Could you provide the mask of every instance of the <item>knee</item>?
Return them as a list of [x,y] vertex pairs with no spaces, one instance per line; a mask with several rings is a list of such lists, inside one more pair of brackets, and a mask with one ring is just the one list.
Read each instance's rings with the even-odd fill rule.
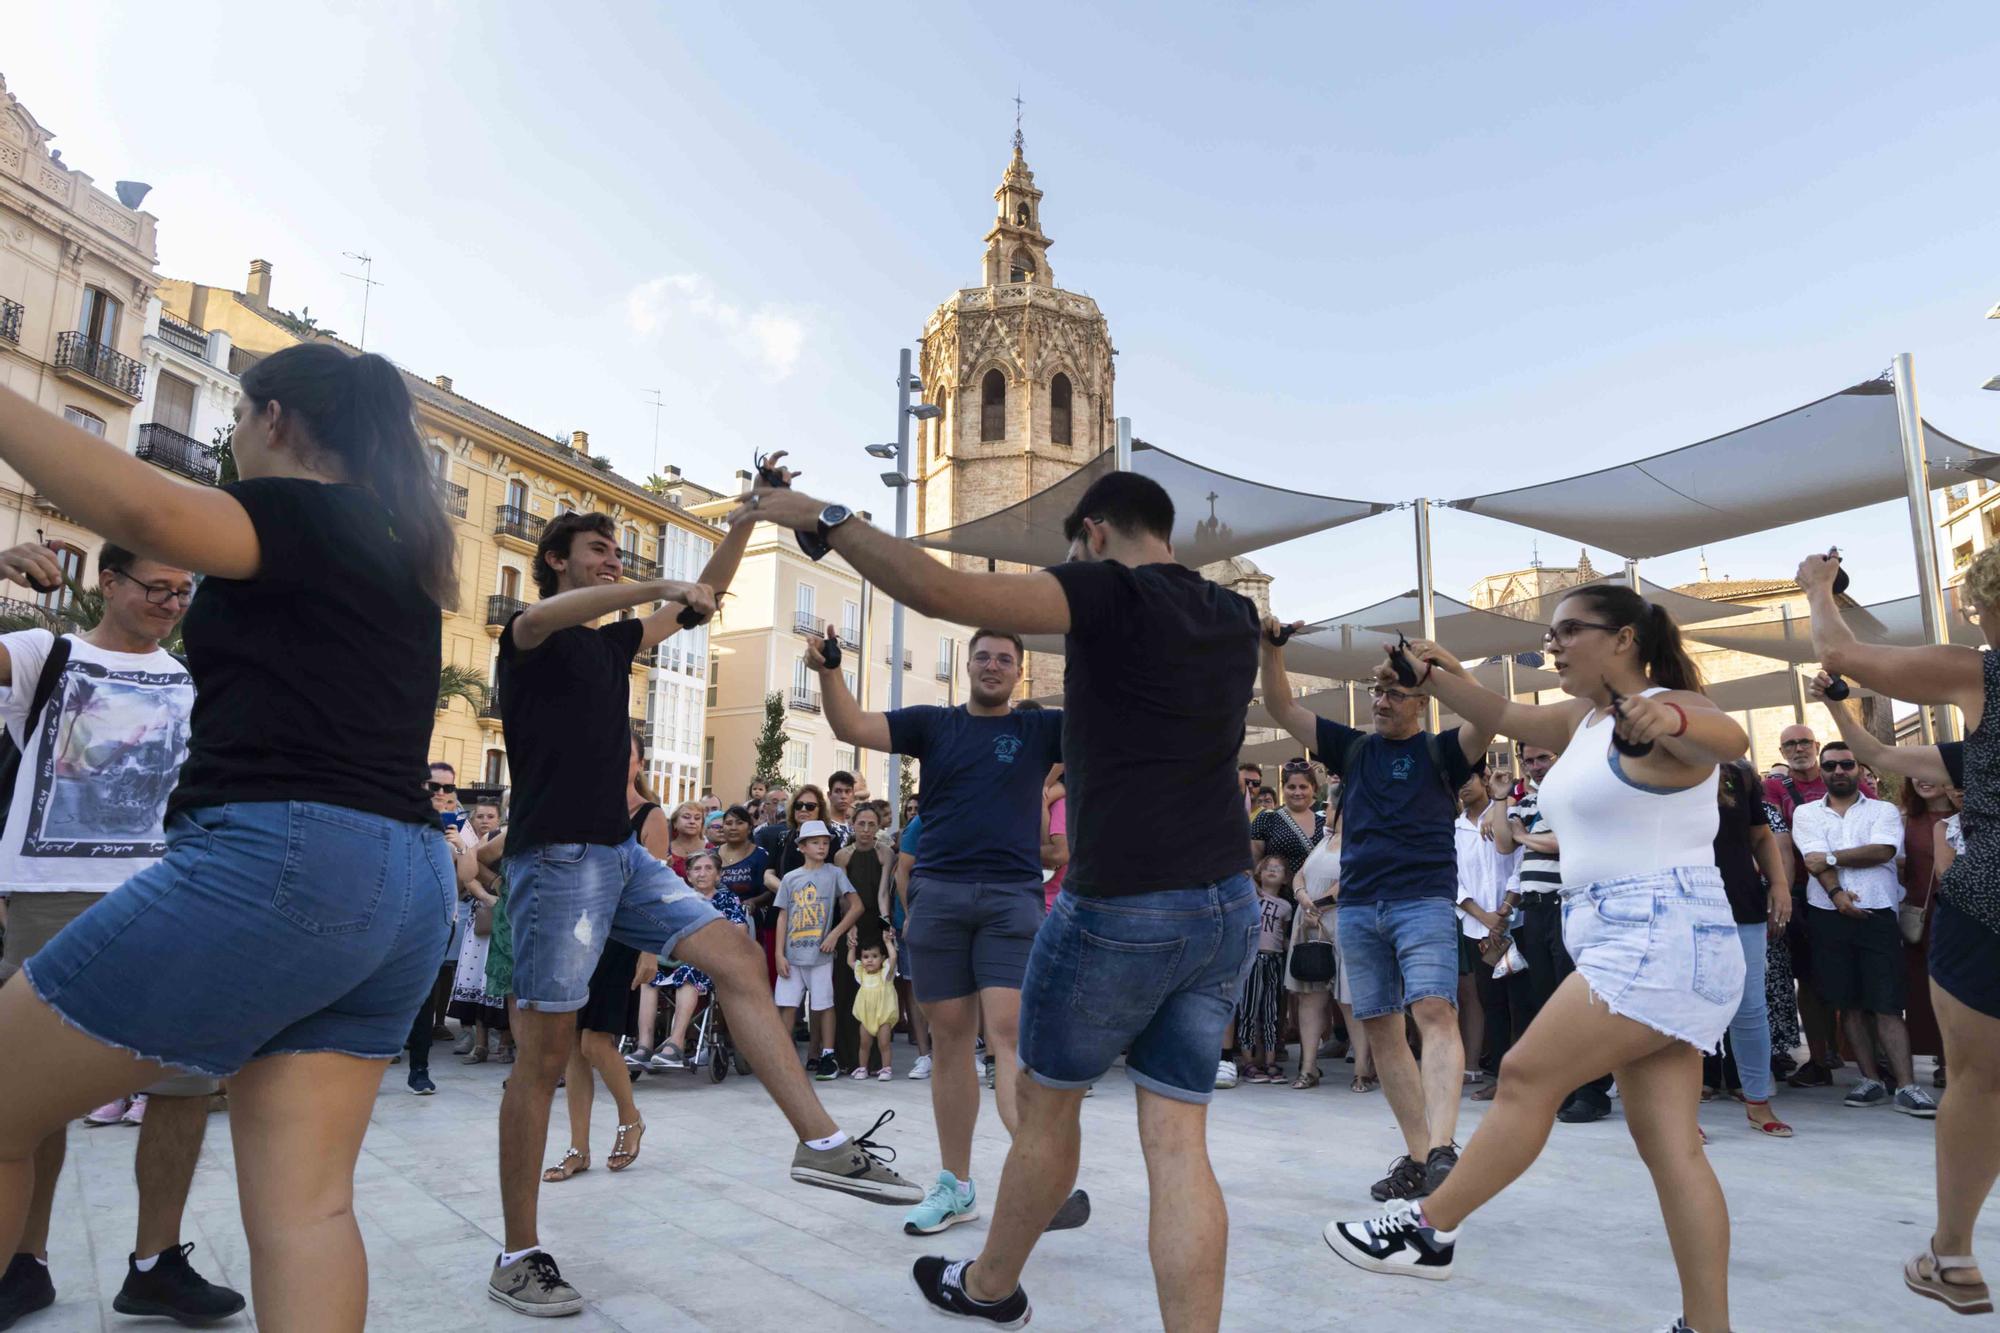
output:
[[1496,1098],[1504,1097],[1525,1102],[1560,1101],[1570,1089],[1554,1087],[1553,1071],[1539,1062],[1517,1044],[1501,1060]]
[[1411,1014],[1420,1030],[1427,1038],[1434,1033],[1442,1035],[1448,1031],[1455,1031],[1458,1019],[1458,1010],[1447,1000],[1437,997],[1427,997],[1418,1000],[1411,1006]]

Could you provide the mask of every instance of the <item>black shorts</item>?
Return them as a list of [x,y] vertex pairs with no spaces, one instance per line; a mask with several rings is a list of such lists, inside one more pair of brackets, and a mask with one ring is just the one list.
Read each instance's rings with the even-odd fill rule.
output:
[[1870,910],[1864,918],[1851,917],[1830,909],[1808,908],[1808,929],[1817,990],[1832,1008],[1900,1016],[1905,1011],[1906,967],[1896,909]]
[[589,982],[587,999],[578,1013],[579,1030],[607,1033],[618,1040],[631,1035],[636,1022],[638,992],[631,985],[639,960],[639,951],[613,938],[606,940],[602,954]]
[[1929,965],[1931,979],[1956,1000],[1989,1017],[2000,1019],[2000,937],[1969,915],[1958,910],[1950,900],[1940,896],[1932,924]]

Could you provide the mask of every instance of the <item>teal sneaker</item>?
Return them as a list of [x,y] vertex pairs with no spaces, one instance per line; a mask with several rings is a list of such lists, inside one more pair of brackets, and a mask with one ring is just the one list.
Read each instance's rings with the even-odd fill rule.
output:
[[926,1235],[939,1233],[954,1225],[976,1219],[979,1215],[974,1184],[970,1181],[961,1183],[949,1171],[940,1171],[938,1177],[921,1202],[914,1206],[906,1216],[904,1230],[909,1235]]

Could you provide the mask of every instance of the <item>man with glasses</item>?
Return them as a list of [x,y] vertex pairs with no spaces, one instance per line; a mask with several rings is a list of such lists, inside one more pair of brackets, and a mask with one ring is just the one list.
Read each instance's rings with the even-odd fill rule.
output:
[[[1923,1119],[1936,1116],[1936,1103],[1915,1081],[1905,1018],[1905,965],[1897,909],[1903,895],[1897,865],[1903,850],[1903,818],[1895,804],[1870,798],[1860,790],[1859,763],[1846,743],[1833,740],[1819,752],[1827,795],[1796,808],[1791,833],[1811,880],[1808,890],[1808,938],[1823,999],[1842,1014],[1844,1030],[1862,1072],[1843,1105],[1860,1108],[1891,1104],[1896,1111]],[[1874,1075],[1885,1062],[1897,1085],[1893,1095]]]
[[[1440,1185],[1458,1160],[1454,1137],[1463,1085],[1463,1049],[1458,1022],[1457,793],[1484,758],[1492,735],[1468,724],[1434,735],[1421,729],[1427,701],[1419,692],[1384,683],[1374,687],[1371,734],[1316,716],[1294,698],[1281,649],[1272,641],[1280,626],[1270,619],[1263,649],[1263,697],[1269,714],[1341,780],[1341,889],[1337,928],[1355,1016],[1366,1029],[1378,1074],[1408,1149],[1370,1191],[1377,1200],[1421,1197]],[[1409,1047],[1404,1012],[1416,1021],[1422,1041],[1421,1067]]]
[[[86,633],[57,636],[42,628],[0,635],[0,718],[20,757],[10,792],[0,790],[6,821],[0,831],[0,894],[8,897],[8,924],[0,980],[7,979],[69,923],[165,853],[164,811],[186,753],[195,688],[184,665],[163,649],[194,595],[194,576],[107,543],[99,551],[100,620]],[[233,1315],[246,1305],[240,1293],[209,1283],[192,1269],[179,1230],[217,1082],[199,1075],[171,1073],[133,1100],[121,1099],[88,1114],[86,1125],[139,1124],[135,1163],[138,1191],[137,1236],[115,1308],[197,1324]],[[34,1185],[19,1247],[0,1279],[0,1328],[55,1301],[47,1248],[53,1197],[65,1156],[65,1135],[60,1131],[42,1142],[33,1155]],[[49,548],[31,542],[0,553],[0,575],[27,586],[62,586],[64,574]],[[134,978],[134,1003],[141,1003],[144,978]]]
[[1258,809],[1259,792],[1264,786],[1261,767],[1257,764],[1246,761],[1238,765],[1238,776],[1243,789],[1246,813],[1254,817]]

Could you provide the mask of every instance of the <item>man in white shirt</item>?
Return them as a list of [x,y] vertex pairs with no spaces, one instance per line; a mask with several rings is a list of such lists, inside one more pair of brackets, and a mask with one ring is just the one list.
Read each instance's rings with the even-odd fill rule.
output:
[[[1910,1046],[1904,1019],[1905,969],[1896,911],[1903,894],[1896,863],[1903,850],[1903,818],[1895,806],[1862,793],[1858,762],[1846,744],[1836,741],[1821,748],[1820,763],[1827,789],[1825,797],[1796,806],[1791,833],[1809,875],[1807,931],[1821,994],[1841,1015],[1844,1030],[1863,1074],[1844,1101],[1848,1107],[1869,1107],[1891,1102],[1898,1112],[1929,1119],[1937,1113],[1934,1100],[1914,1083]],[[1885,1058],[1898,1086],[1894,1095],[1874,1076]]]

